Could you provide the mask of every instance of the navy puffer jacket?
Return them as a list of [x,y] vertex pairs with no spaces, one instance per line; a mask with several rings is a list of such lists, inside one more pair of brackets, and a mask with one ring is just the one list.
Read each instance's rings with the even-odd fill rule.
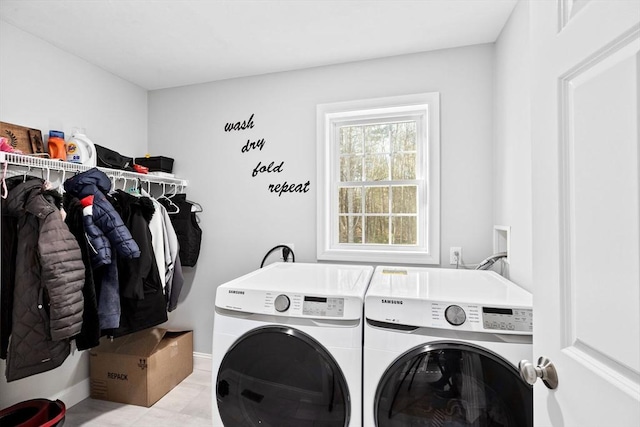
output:
[[105,196],[111,188],[111,182],[105,173],[96,168],[89,170],[67,179],[64,184],[65,191],[78,198],[84,206],[84,215],[83,219],[89,243],[92,248],[92,263],[93,267],[111,264],[112,260],[110,242],[119,255],[127,259],[139,258],[140,254],[140,249],[119,215]]

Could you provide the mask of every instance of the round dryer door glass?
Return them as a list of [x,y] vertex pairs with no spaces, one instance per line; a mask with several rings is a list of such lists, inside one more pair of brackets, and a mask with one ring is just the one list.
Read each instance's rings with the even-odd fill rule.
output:
[[416,347],[398,358],[384,374],[377,389],[374,405],[376,427],[427,426],[528,427],[533,426],[533,389],[522,380],[516,368],[492,352],[470,344],[445,342],[438,342]]
[[216,395],[220,416],[225,426],[303,427],[307,426],[344,427],[348,425],[350,412],[348,388],[343,373],[333,358],[323,346],[307,334],[291,328],[273,326],[255,329],[242,336],[230,349],[221,363],[216,382]]

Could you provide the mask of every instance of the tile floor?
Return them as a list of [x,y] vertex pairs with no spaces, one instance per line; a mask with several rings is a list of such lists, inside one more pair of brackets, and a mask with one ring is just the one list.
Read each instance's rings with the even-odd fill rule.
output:
[[212,395],[211,380],[211,370],[194,369],[193,373],[150,408],[104,401],[88,398],[67,409],[64,427],[90,426],[95,427],[122,427],[126,426],[151,427],[177,426],[182,427],[211,427],[211,416]]

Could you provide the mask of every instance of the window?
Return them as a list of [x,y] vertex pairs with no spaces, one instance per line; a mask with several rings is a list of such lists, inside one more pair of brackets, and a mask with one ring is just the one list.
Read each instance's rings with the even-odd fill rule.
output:
[[317,256],[319,260],[439,264],[439,93],[427,93],[405,96],[319,105],[317,111],[318,143],[318,239]]

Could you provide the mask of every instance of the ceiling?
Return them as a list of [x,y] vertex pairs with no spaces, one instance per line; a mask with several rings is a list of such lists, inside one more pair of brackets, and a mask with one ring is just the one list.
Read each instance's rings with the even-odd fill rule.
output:
[[469,45],[494,42],[518,0],[230,0],[0,0],[0,19],[11,24],[124,79],[150,90],[356,61]]

